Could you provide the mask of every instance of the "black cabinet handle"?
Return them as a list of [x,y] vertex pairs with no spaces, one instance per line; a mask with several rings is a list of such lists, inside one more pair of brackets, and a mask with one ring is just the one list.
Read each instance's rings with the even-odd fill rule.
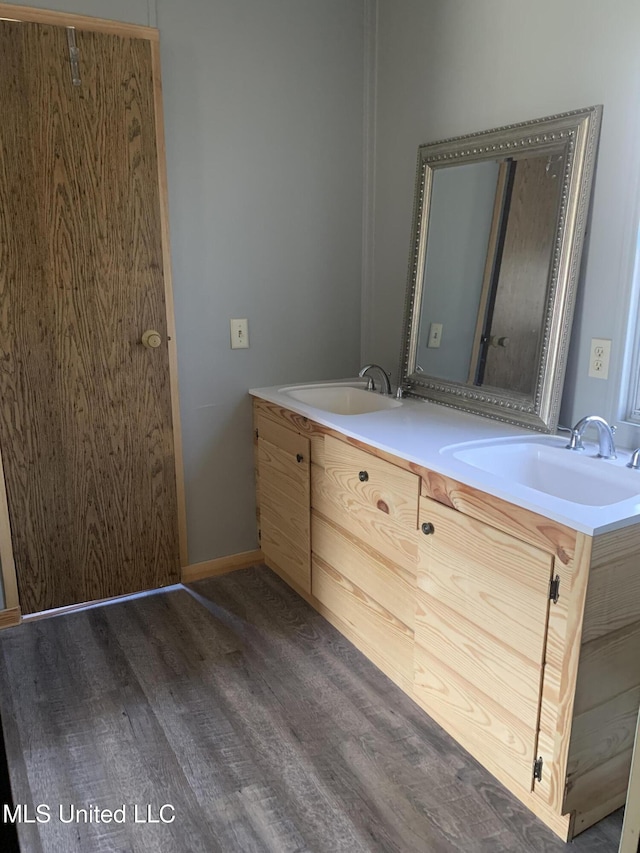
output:
[[359,475],[359,480],[362,482],[367,482],[369,478],[369,476],[367,471],[360,471],[358,477]]
[[303,455],[298,453],[296,456],[296,459],[298,463],[300,463],[302,462],[304,458]]
[[433,534],[435,531],[434,525],[432,523],[428,522],[427,523],[423,523],[421,528],[423,533],[423,534],[428,535]]

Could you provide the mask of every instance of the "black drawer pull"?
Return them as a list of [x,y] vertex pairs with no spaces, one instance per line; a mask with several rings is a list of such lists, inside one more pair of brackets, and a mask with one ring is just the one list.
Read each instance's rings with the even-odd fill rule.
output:
[[434,525],[429,522],[425,522],[427,523],[423,523],[421,528],[423,533],[423,534],[428,535],[433,534],[435,531]]
[[359,475],[359,480],[362,482],[367,482],[369,478],[369,476],[367,471],[360,471],[358,477]]
[[302,462],[304,458],[303,455],[298,453],[296,456],[297,462],[300,463]]

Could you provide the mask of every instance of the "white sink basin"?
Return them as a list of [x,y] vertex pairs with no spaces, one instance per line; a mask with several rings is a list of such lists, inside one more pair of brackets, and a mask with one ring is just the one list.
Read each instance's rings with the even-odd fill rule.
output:
[[507,440],[470,447],[449,448],[449,453],[457,460],[501,478],[558,498],[585,506],[604,507],[633,498],[640,500],[640,471],[634,471],[625,467],[624,463],[600,459],[580,453],[566,450],[563,445],[553,445],[527,440]]
[[320,410],[341,415],[357,415],[395,408],[403,404],[399,400],[360,388],[344,385],[328,385],[298,386],[280,389],[282,393],[286,394],[293,399]]

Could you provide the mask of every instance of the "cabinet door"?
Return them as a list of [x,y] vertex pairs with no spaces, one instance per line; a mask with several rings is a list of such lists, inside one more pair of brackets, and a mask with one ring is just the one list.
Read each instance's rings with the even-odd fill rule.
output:
[[553,564],[553,556],[489,526],[425,498],[420,503],[420,525],[433,525],[432,532],[420,535],[417,582],[418,591],[415,630],[415,694],[425,709],[477,758],[490,767],[497,767],[520,785],[531,789],[540,713],[540,691],[546,640],[550,586]]
[[308,438],[263,417],[259,417],[257,422],[258,434],[258,489],[260,512],[261,546],[267,564],[278,569],[304,591],[310,592],[310,442]]

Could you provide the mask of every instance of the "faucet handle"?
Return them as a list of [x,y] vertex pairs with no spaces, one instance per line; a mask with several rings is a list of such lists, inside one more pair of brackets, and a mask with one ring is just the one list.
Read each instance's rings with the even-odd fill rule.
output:
[[577,429],[558,426],[558,432],[565,432],[570,434],[570,438],[569,442],[565,447],[565,449],[576,451],[583,451],[584,447],[580,433]]

